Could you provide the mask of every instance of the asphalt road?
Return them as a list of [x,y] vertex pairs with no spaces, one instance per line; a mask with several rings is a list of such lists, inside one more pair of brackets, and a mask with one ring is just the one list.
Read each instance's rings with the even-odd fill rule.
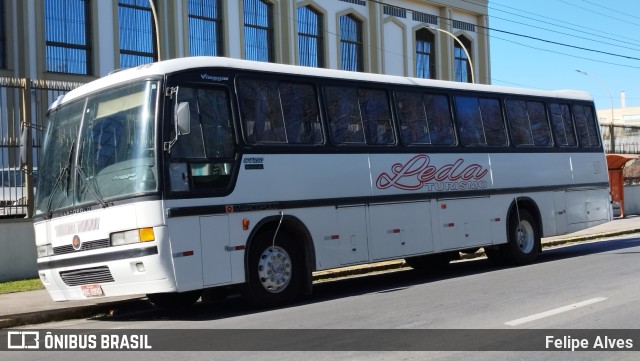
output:
[[[275,329],[282,330],[353,329],[353,334],[343,331],[340,335],[357,338],[359,328],[389,330],[389,335],[401,330],[441,329],[484,330],[508,330],[515,335],[504,342],[514,342],[523,330],[638,329],[640,324],[640,288],[638,284],[640,269],[640,238],[623,238],[572,245],[545,251],[536,264],[519,267],[497,267],[482,259],[454,263],[442,272],[426,274],[411,269],[317,284],[311,297],[289,307],[272,310],[255,310],[234,298],[225,301],[201,304],[182,312],[153,311],[135,314],[110,316],[89,320],[78,320],[40,325],[33,328],[70,330],[93,329],[173,329],[180,330],[203,329]],[[146,352],[142,353],[72,352],[6,352],[0,356],[3,361],[40,359],[65,361],[106,359],[165,360],[396,360],[420,360],[427,359],[450,360],[528,360],[551,359],[576,360],[636,360],[640,358],[640,351],[613,352],[602,351],[594,352],[465,352],[459,351],[437,352],[369,351],[312,352],[210,352]],[[640,333],[636,331],[637,337],[632,340],[635,349],[640,350]],[[176,331],[174,338],[186,337],[183,331]]]

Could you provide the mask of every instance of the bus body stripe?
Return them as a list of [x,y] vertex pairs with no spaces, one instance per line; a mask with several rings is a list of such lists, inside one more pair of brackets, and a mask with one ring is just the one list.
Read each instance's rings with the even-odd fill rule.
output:
[[[239,204],[233,205],[235,212],[264,210],[271,209],[288,209],[333,206],[338,207],[359,204],[377,204],[438,199],[448,199],[495,196],[495,195],[527,193],[558,191],[575,191],[589,189],[606,189],[610,186],[608,182],[596,183],[574,185],[568,188],[562,185],[519,188],[512,188],[477,190],[473,191],[449,192],[417,193],[376,196],[298,200],[250,204]],[[209,206],[173,207],[166,209],[167,218],[185,217],[227,213],[227,205],[213,205]]]

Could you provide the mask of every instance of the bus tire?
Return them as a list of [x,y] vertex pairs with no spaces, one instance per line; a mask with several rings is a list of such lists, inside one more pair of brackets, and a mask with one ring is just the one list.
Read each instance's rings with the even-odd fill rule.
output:
[[300,245],[296,244],[289,236],[281,231],[277,234],[274,242],[274,230],[259,235],[250,243],[247,260],[247,279],[242,292],[245,299],[254,306],[268,308],[282,305],[293,302],[302,292],[305,266]]
[[200,298],[202,294],[202,290],[195,290],[191,291],[183,292],[179,293],[175,292],[171,293],[166,293],[148,294],[147,297],[149,302],[155,307],[159,308],[172,309],[176,309],[190,306],[197,302]]
[[509,263],[516,265],[522,265],[532,263],[536,259],[541,248],[541,241],[539,227],[535,218],[527,209],[520,209],[519,212],[515,210],[509,219],[508,238],[508,243],[500,246],[500,250],[505,260]]
[[416,270],[425,271],[433,271],[440,270],[444,268],[453,260],[458,256],[458,252],[445,252],[441,253],[419,256],[405,258],[405,262],[411,267]]

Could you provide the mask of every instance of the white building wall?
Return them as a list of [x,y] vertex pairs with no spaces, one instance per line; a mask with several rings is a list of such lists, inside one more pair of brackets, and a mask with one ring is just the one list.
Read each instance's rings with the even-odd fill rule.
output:
[[406,67],[412,65],[406,60],[411,58],[407,52],[407,40],[405,28],[403,24],[392,17],[388,17],[385,21],[384,25],[383,48],[383,73],[391,75],[397,75],[404,76],[408,75]]

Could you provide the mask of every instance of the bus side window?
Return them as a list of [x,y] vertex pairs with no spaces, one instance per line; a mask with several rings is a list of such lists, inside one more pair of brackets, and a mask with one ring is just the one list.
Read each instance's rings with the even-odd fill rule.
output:
[[507,141],[505,127],[500,106],[500,101],[496,98],[482,98],[463,96],[455,96],[457,119],[460,129],[463,145],[488,146],[503,146],[507,145]]
[[509,124],[510,122],[511,135],[515,145],[520,146],[552,146],[551,135],[544,103],[536,101],[512,100],[507,100],[507,109]]
[[479,104],[483,127],[487,145],[490,146],[504,146],[508,144],[505,126],[499,99],[493,98],[479,98]]
[[179,137],[171,153],[173,158],[205,158],[203,134],[201,124],[201,109],[198,94],[199,90],[193,88],[181,87],[178,96],[178,102],[188,102],[190,106],[190,132]]
[[333,142],[340,144],[365,144],[365,138],[358,98],[357,88],[333,86],[325,86],[325,96],[330,129]]
[[455,145],[455,139],[448,96],[440,94],[426,94],[415,92],[396,92],[396,98],[397,110],[401,131],[401,135],[404,143],[412,145]]
[[325,86],[325,94],[330,128],[333,141],[338,144],[356,144],[389,145],[395,143],[389,100],[386,90],[376,89],[333,86]]
[[560,146],[576,146],[577,144],[574,126],[571,116],[569,104],[565,104],[549,103],[549,110],[551,117],[551,121],[556,144]]
[[478,99],[474,97],[457,96],[455,97],[456,105],[456,114],[461,136],[462,144],[466,146],[473,145],[486,145],[479,109]]
[[527,115],[526,102],[518,100],[507,100],[507,110],[508,118],[512,140],[516,146],[525,145],[533,145],[533,137]]
[[423,99],[425,111],[427,118],[431,144],[438,145],[453,145],[456,143],[449,100],[447,96],[442,94],[425,94]]
[[596,147],[600,145],[596,122],[591,107],[582,105],[574,105],[574,112],[576,127],[580,144],[581,146],[588,147]]
[[321,127],[319,111],[315,89],[312,84],[307,84],[287,83],[283,82],[279,84],[280,96],[282,103],[283,116],[285,120],[287,137],[289,144],[319,144],[323,143],[322,127]]
[[238,80],[238,94],[245,138],[248,143],[255,144],[286,143],[287,141],[277,82],[269,80],[255,80],[242,78]]
[[527,106],[534,143],[537,146],[550,146],[552,145],[550,129],[544,102],[530,101],[527,102]]
[[359,88],[358,93],[360,108],[364,129],[368,144],[379,145],[387,145],[395,142],[392,126],[391,114],[386,90]]
[[231,126],[231,117],[229,111],[229,98],[226,90],[219,88],[197,88],[179,87],[178,102],[189,101],[191,127],[190,132],[179,137],[170,154],[172,161],[170,168],[171,185],[173,191],[200,190],[212,190],[225,187],[230,182],[235,152],[235,143]]

